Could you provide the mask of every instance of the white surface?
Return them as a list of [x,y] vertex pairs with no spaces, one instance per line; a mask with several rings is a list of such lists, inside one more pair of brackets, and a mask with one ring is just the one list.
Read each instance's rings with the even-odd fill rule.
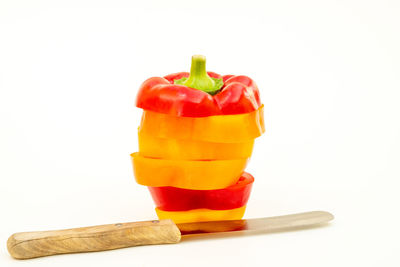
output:
[[[399,266],[398,247],[399,238],[400,118],[400,5],[398,1],[197,1],[197,5],[187,1],[104,1],[22,1],[1,0],[0,5],[0,199],[1,210],[0,231],[0,266],[167,266]],[[128,154],[137,150],[136,130],[142,112],[133,105],[138,86],[147,78],[189,69],[190,55],[201,53],[208,57],[208,69],[216,72],[249,75],[258,83],[265,106],[267,133],[258,140],[248,171],[257,178],[245,217],[262,217],[313,210],[329,210],[337,217],[330,226],[306,231],[225,239],[201,240],[165,246],[140,247],[99,253],[57,256],[25,261],[12,260],[7,253],[5,244],[9,235],[18,231],[56,229],[119,222],[154,219],[153,204],[146,189],[134,182]]]

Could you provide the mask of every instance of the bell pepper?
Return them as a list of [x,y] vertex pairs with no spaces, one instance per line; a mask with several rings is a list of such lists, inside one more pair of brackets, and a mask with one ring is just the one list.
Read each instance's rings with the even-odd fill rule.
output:
[[137,95],[136,106],[145,110],[177,116],[188,117],[203,117],[217,115],[227,115],[247,113],[257,110],[261,107],[261,103],[258,89],[254,81],[248,77],[242,75],[238,76],[228,75],[224,76],[211,72],[206,72],[205,61],[205,57],[201,56],[193,56],[191,70],[190,74],[186,72],[171,74],[164,77],[155,77],[147,79],[141,86]]
[[155,209],[159,219],[172,219],[176,223],[198,222],[205,221],[209,221],[232,220],[238,220],[242,218],[245,212],[246,206],[234,209],[222,210],[198,209],[191,210],[187,211],[165,211],[158,208]]
[[142,157],[139,153],[133,153],[131,156],[134,172],[137,183],[147,186],[156,187],[170,186],[180,188],[200,190],[211,190],[224,188],[235,184],[239,179],[248,162],[247,158],[242,159],[201,161],[177,160],[171,160]]
[[156,137],[147,133],[139,132],[138,136],[140,156],[147,157],[170,159],[193,160],[210,160],[248,158],[250,157],[253,149],[254,140],[238,143],[216,143],[200,141],[194,141],[188,140]]
[[265,130],[264,125],[263,108],[262,106],[258,109],[249,113],[233,115],[223,115],[192,118],[194,117],[179,117],[146,110],[143,113],[139,130],[139,134],[143,134],[152,135],[161,138],[179,139],[211,142],[220,143],[235,143],[251,141],[260,136]]
[[252,186],[254,180],[253,176],[248,173],[244,172],[236,184],[223,189],[213,190],[194,190],[171,187],[148,187],[157,208],[164,211],[184,211],[196,209],[225,210],[239,208],[245,206],[249,198]]
[[135,177],[137,182],[148,187],[156,205],[156,212],[160,219],[171,218],[177,223],[199,221],[240,219],[244,213],[254,179],[251,175],[243,172],[251,154],[255,139],[265,132],[263,110],[257,86],[248,76],[222,75],[212,72],[206,72],[204,56],[192,56],[191,73],[183,72],[147,79],[140,87],[136,100],[136,106],[144,110],[138,131],[139,139],[139,152],[131,154]]

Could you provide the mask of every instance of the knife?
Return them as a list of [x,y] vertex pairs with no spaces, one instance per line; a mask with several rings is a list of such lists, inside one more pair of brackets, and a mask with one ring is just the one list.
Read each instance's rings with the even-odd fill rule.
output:
[[202,234],[221,233],[233,232],[238,233],[256,232],[265,233],[301,229],[319,225],[330,221],[334,218],[331,213],[323,211],[314,211],[309,212],[273,217],[242,220],[216,221],[176,224],[171,220],[160,220],[137,222],[111,224],[78,228],[59,230],[16,233],[10,236],[7,242],[7,247],[10,255],[16,259],[28,259],[59,254],[101,251],[142,245],[165,244],[177,243],[181,241],[181,236],[186,236]]

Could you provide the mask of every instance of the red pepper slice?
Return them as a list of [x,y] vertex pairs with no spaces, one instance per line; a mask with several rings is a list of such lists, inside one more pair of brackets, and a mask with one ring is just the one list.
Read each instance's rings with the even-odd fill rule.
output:
[[171,187],[148,187],[149,190],[156,205],[159,209],[166,211],[183,211],[195,209],[203,209],[220,210],[235,209],[244,206],[248,201],[254,180],[253,176],[248,173],[244,172],[236,184],[223,189],[213,190],[194,190]]
[[[186,117],[203,117],[215,115],[229,115],[247,113],[257,110],[261,105],[259,91],[254,81],[248,77],[242,75],[238,76],[228,75],[222,76],[212,72],[207,72],[209,77],[223,80],[223,87],[218,93],[213,96],[204,91],[182,85],[174,84],[176,80],[189,77],[193,73],[181,72],[179,73],[171,74],[164,77],[155,77],[147,79],[141,86],[137,95],[136,106],[143,109],[175,116]],[[192,63],[192,70],[195,63],[200,62],[204,68],[204,76],[205,74],[205,57],[201,58],[194,56]]]

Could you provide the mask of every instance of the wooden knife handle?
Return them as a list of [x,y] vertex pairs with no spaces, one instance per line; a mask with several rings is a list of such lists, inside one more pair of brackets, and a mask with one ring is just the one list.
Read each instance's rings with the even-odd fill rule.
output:
[[70,229],[49,231],[27,232],[16,233],[10,236],[7,242],[7,247],[11,256],[17,259],[27,259],[58,254],[100,251],[142,245],[161,244],[178,243],[181,238],[181,234],[177,226],[170,220],[161,220],[159,221],[151,221],[113,224],[87,227]]

